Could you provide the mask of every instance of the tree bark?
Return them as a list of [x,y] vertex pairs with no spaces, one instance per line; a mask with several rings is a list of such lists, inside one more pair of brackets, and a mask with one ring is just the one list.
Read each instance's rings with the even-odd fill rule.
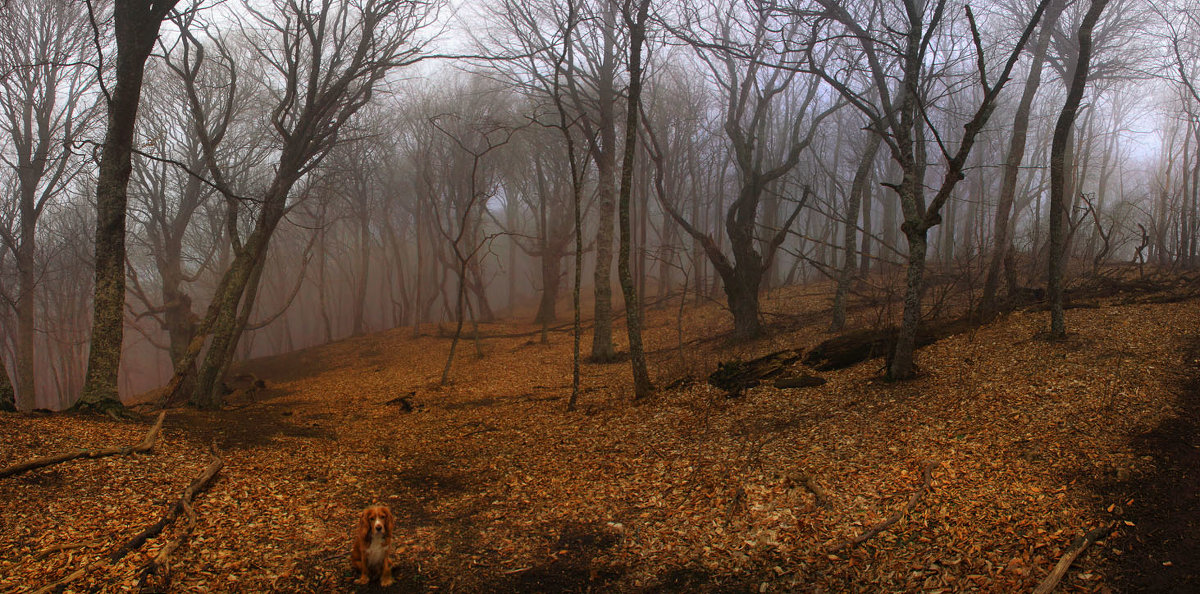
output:
[[[35,291],[36,277],[34,267],[34,256],[36,247],[35,218],[33,214],[33,188],[29,188],[28,196],[22,196],[21,241],[16,251],[16,258],[18,282],[16,305],[16,313],[17,321],[15,370],[16,380],[16,405],[18,409],[25,410],[36,408],[35,351]],[[22,188],[23,195],[26,188]]]
[[562,255],[561,250],[551,250],[548,244],[543,247],[541,255],[541,268],[542,292],[534,323],[546,325],[551,324],[557,320],[556,307],[561,284],[562,270]]
[[628,15],[630,28],[629,85],[627,115],[619,201],[620,233],[620,244],[618,271],[624,297],[631,366],[634,383],[634,399],[640,399],[649,396],[653,389],[648,373],[642,341],[640,308],[638,304],[638,294],[630,268],[630,250],[632,239],[630,208],[642,85],[641,49],[645,39],[645,25],[648,15],[650,0],[641,0],[636,17]]
[[0,359],[0,411],[9,412],[16,412],[15,394],[6,368],[1,357]]
[[1081,24],[1078,33],[1079,46],[1077,59],[1067,97],[1054,129],[1050,159],[1051,192],[1050,207],[1050,251],[1047,292],[1051,307],[1050,338],[1063,338],[1066,333],[1064,307],[1063,281],[1066,253],[1066,234],[1065,223],[1067,203],[1066,157],[1067,147],[1087,81],[1092,45],[1092,31],[1106,5],[1108,0],[1093,0]]
[[[844,258],[835,293],[830,331],[839,332],[844,328],[846,320],[846,304],[850,283],[853,278],[856,267],[857,254],[856,241],[858,232],[857,223],[860,208],[869,195],[869,184],[877,152],[883,138],[877,134],[869,133],[869,138],[859,166],[853,180],[843,227],[844,239]],[[864,237],[864,249],[867,244]],[[870,230],[864,230],[865,235]]]
[[95,278],[92,327],[87,372],[82,395],[75,408],[109,411],[122,408],[117,388],[123,336],[125,285],[125,241],[127,188],[131,173],[131,154],[146,61],[153,47],[163,20],[178,0],[116,0],[114,7],[114,26],[117,49],[115,83],[108,105],[108,120],[96,187],[97,211],[95,246]]
[[902,322],[898,332],[896,346],[889,363],[888,374],[889,379],[909,379],[915,374],[914,361],[918,326],[920,322],[922,304],[923,280],[927,251],[927,230],[918,228],[914,229],[906,223],[904,230],[909,249]]
[[594,274],[594,315],[593,340],[590,359],[595,362],[611,362],[617,358],[612,339],[612,301],[611,272],[616,190],[614,180],[616,145],[615,112],[616,92],[614,88],[615,81],[616,45],[615,33],[616,21],[616,2],[609,2],[604,14],[605,24],[604,59],[597,77],[597,97],[599,105],[599,133],[601,145],[593,150],[598,174],[598,223],[596,235],[596,260]]

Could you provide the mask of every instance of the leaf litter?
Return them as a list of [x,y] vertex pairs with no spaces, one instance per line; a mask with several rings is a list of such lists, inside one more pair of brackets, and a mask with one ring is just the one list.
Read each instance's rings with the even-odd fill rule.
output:
[[[1129,439],[1178,414],[1178,385],[1193,366],[1180,347],[1200,321],[1194,302],[1119,305],[1068,311],[1069,339],[1055,344],[1038,339],[1046,314],[1023,312],[920,350],[921,377],[901,384],[881,381],[879,359],[823,375],[827,384],[795,391],[761,385],[734,399],[700,381],[722,361],[749,358],[788,348],[809,349],[824,338],[823,299],[784,289],[766,305],[798,322],[758,342],[732,344],[722,310],[710,305],[690,310],[680,337],[673,307],[649,312],[646,341],[658,385],[678,384],[645,402],[631,403],[627,365],[584,365],[580,412],[564,412],[571,377],[569,332],[551,332],[548,346],[522,335],[535,328],[519,324],[481,324],[483,332],[516,336],[482,339],[483,358],[464,348],[446,388],[436,384],[449,340],[399,329],[244,364],[270,386],[255,398],[220,411],[170,410],[160,443],[150,454],[76,461],[0,480],[0,591],[33,592],[97,561],[162,515],[204,465],[213,442],[226,462],[215,484],[195,500],[197,522],[190,540],[171,558],[170,591],[347,591],[353,578],[348,562],[351,529],[360,508],[378,501],[396,514],[396,591],[1014,591],[1034,588],[1078,535],[1115,518],[1129,505],[1093,488],[1098,482],[1152,475],[1155,460],[1140,453]],[[7,414],[0,417],[0,466],[76,447],[136,443],[150,424],[68,415]],[[136,590],[138,572],[183,526],[173,526],[114,565],[99,563],[64,588],[67,592]],[[1106,592],[1118,586],[1112,537],[1085,550],[1059,586],[1063,591]],[[858,546],[837,548],[903,509],[922,484],[922,466],[934,462],[930,488],[903,518]],[[403,394],[419,407],[407,413],[384,403]],[[1117,532],[1139,530],[1126,520]]]

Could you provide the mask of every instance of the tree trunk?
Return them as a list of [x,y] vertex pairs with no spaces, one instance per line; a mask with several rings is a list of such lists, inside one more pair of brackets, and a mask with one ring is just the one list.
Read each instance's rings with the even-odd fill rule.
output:
[[648,17],[650,0],[641,0],[636,18],[630,25],[630,57],[629,66],[630,78],[619,204],[620,228],[620,243],[618,271],[624,297],[631,366],[634,383],[634,399],[640,399],[649,396],[653,388],[647,370],[641,335],[641,320],[637,289],[630,268],[630,252],[632,237],[630,207],[642,85],[641,48],[645,38],[645,23]]
[[615,106],[617,94],[614,88],[617,57],[616,52],[617,2],[608,2],[604,12],[604,57],[597,76],[597,97],[599,105],[599,132],[601,147],[594,152],[598,178],[598,222],[596,234],[596,259],[594,275],[594,320],[592,349],[590,359],[596,362],[611,362],[617,357],[612,339],[612,299],[611,276],[616,190],[615,185],[616,123]]
[[902,322],[898,332],[896,344],[888,369],[888,378],[898,380],[911,378],[915,373],[914,365],[917,331],[921,315],[923,284],[923,275],[926,261],[927,245],[927,232],[923,229],[915,228],[906,223],[905,235],[908,241],[909,249]]
[[18,409],[25,410],[36,408],[35,353],[35,295],[36,277],[34,267],[34,257],[36,246],[35,220],[33,216],[33,198],[30,194],[27,205],[31,208],[22,208],[21,227],[21,241],[16,252],[18,283],[18,290],[16,302],[16,313],[17,321],[15,370],[16,382],[16,405]]
[[763,331],[759,317],[759,295],[758,288],[761,277],[761,271],[757,275],[753,271],[738,267],[724,284],[730,310],[734,320],[734,336],[738,339],[750,339],[762,336]]
[[118,0],[114,8],[115,35],[117,48],[115,83],[109,103],[107,127],[96,185],[97,214],[95,244],[95,278],[92,327],[86,379],[81,397],[75,407],[96,410],[121,409],[118,382],[123,334],[125,286],[125,243],[127,188],[131,173],[131,154],[146,60],[154,46],[162,20],[177,0],[142,1]]
[[9,412],[17,411],[14,391],[6,368],[2,358],[0,358],[0,411]]
[[[370,269],[371,240],[369,225],[369,219],[365,213],[359,217],[359,256],[358,275],[354,291],[352,317],[353,315],[351,335],[358,336],[365,332],[365,320],[366,298]],[[364,212],[367,207],[363,205]]]
[[613,222],[615,213],[614,186],[612,175],[613,166],[611,156],[598,161],[599,188],[598,223],[596,239],[596,261],[594,275],[594,319],[593,340],[590,360],[597,362],[609,362],[615,359],[616,353],[612,339],[612,301],[611,278],[613,233]]
[[557,321],[556,308],[561,281],[562,252],[547,245],[541,255],[542,264],[541,269],[542,293],[534,323],[547,325]]
[[1065,264],[1066,236],[1065,222],[1067,198],[1065,194],[1067,187],[1065,160],[1070,135],[1086,85],[1092,46],[1092,30],[1109,0],[1092,0],[1091,5],[1081,24],[1077,37],[1079,41],[1078,55],[1066,101],[1055,126],[1050,157],[1051,194],[1050,215],[1050,251],[1047,292],[1051,307],[1050,338],[1062,338],[1066,335],[1063,295],[1063,280]]
[[860,207],[869,194],[870,175],[874,167],[875,156],[883,138],[876,133],[870,133],[862,159],[853,179],[843,230],[844,236],[844,258],[835,294],[830,332],[839,332],[844,328],[846,320],[846,301],[851,281],[855,272],[857,256],[856,241],[858,232],[857,223]]

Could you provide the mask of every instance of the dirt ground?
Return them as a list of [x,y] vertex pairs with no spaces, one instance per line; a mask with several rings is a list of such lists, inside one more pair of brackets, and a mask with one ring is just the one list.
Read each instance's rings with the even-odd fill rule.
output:
[[[450,341],[428,326],[418,339],[403,328],[246,364],[268,387],[217,412],[169,409],[161,441],[151,454],[76,461],[0,480],[0,592],[33,592],[85,569],[61,589],[68,592],[137,590],[140,571],[167,541],[181,535],[182,521],[114,565],[103,556],[158,519],[206,464],[213,445],[225,463],[215,484],[196,499],[196,527],[169,567],[170,592],[353,592],[348,539],[358,510],[376,501],[389,505],[397,517],[394,592],[785,591],[1029,591],[1047,575],[1075,537],[1114,520],[1119,527],[1077,559],[1057,590],[1077,592],[1200,592],[1200,310],[1194,300],[1166,303],[1107,302],[1068,312],[1069,339],[1053,343],[1040,339],[1046,313],[1026,310],[920,350],[920,378],[899,384],[880,380],[880,359],[822,375],[825,385],[784,391],[765,384],[733,399],[702,381],[722,360],[747,359],[784,348],[810,349],[825,337],[827,292],[801,288],[776,292],[765,302],[773,332],[766,340],[731,344],[726,314],[717,305],[687,306],[681,319],[675,302],[649,312],[647,340],[655,383],[667,387],[645,402],[631,403],[627,364],[584,365],[580,411],[569,413],[571,335],[557,330],[541,345],[532,325],[482,325],[483,339],[461,343],[450,386],[436,385]],[[4,414],[0,416],[0,466],[71,448],[136,443],[151,423],[56,414]],[[859,545],[831,552],[902,510],[923,487],[922,467],[933,467],[930,486],[894,524]],[[386,403],[400,395],[417,405],[412,413]],[[826,496],[821,502],[805,484],[808,476]]]

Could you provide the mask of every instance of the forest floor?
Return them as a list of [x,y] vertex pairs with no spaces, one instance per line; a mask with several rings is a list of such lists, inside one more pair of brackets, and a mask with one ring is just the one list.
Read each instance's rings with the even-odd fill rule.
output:
[[[826,385],[785,391],[764,384],[732,399],[703,381],[720,360],[747,359],[784,348],[808,350],[826,337],[828,291],[811,287],[780,290],[764,302],[772,334],[754,343],[730,343],[727,314],[715,304],[649,310],[647,335],[653,378],[662,389],[645,402],[631,403],[628,364],[585,365],[579,412],[565,411],[571,383],[571,334],[558,329],[544,345],[529,324],[485,324],[480,345],[465,341],[446,388],[437,385],[450,340],[401,328],[246,364],[268,387],[217,412],[168,409],[162,439],[152,453],[70,462],[0,480],[0,592],[33,592],[86,568],[66,592],[135,590],[141,567],[186,525],[181,521],[113,565],[101,557],[161,517],[208,462],[211,443],[225,462],[215,483],[195,499],[195,529],[171,563],[170,591],[305,592],[351,591],[350,534],[362,506],[382,501],[396,514],[395,591],[505,592],[692,591],[1029,591],[1046,577],[1075,538],[1099,526],[1117,523],[1116,532],[1084,550],[1057,589],[1076,592],[1200,591],[1200,308],[1195,300],[1150,299],[1115,294],[1068,313],[1069,339],[1055,343],[1041,339],[1046,313],[1024,310],[919,350],[920,378],[897,384],[880,380],[881,359],[822,374]],[[57,414],[1,414],[0,466],[73,448],[138,443],[151,423]],[[833,551],[912,502],[912,511],[861,545]],[[408,395],[416,411],[384,403]],[[822,503],[805,484],[808,477],[826,497]],[[930,487],[923,492],[924,468],[932,468]]]

